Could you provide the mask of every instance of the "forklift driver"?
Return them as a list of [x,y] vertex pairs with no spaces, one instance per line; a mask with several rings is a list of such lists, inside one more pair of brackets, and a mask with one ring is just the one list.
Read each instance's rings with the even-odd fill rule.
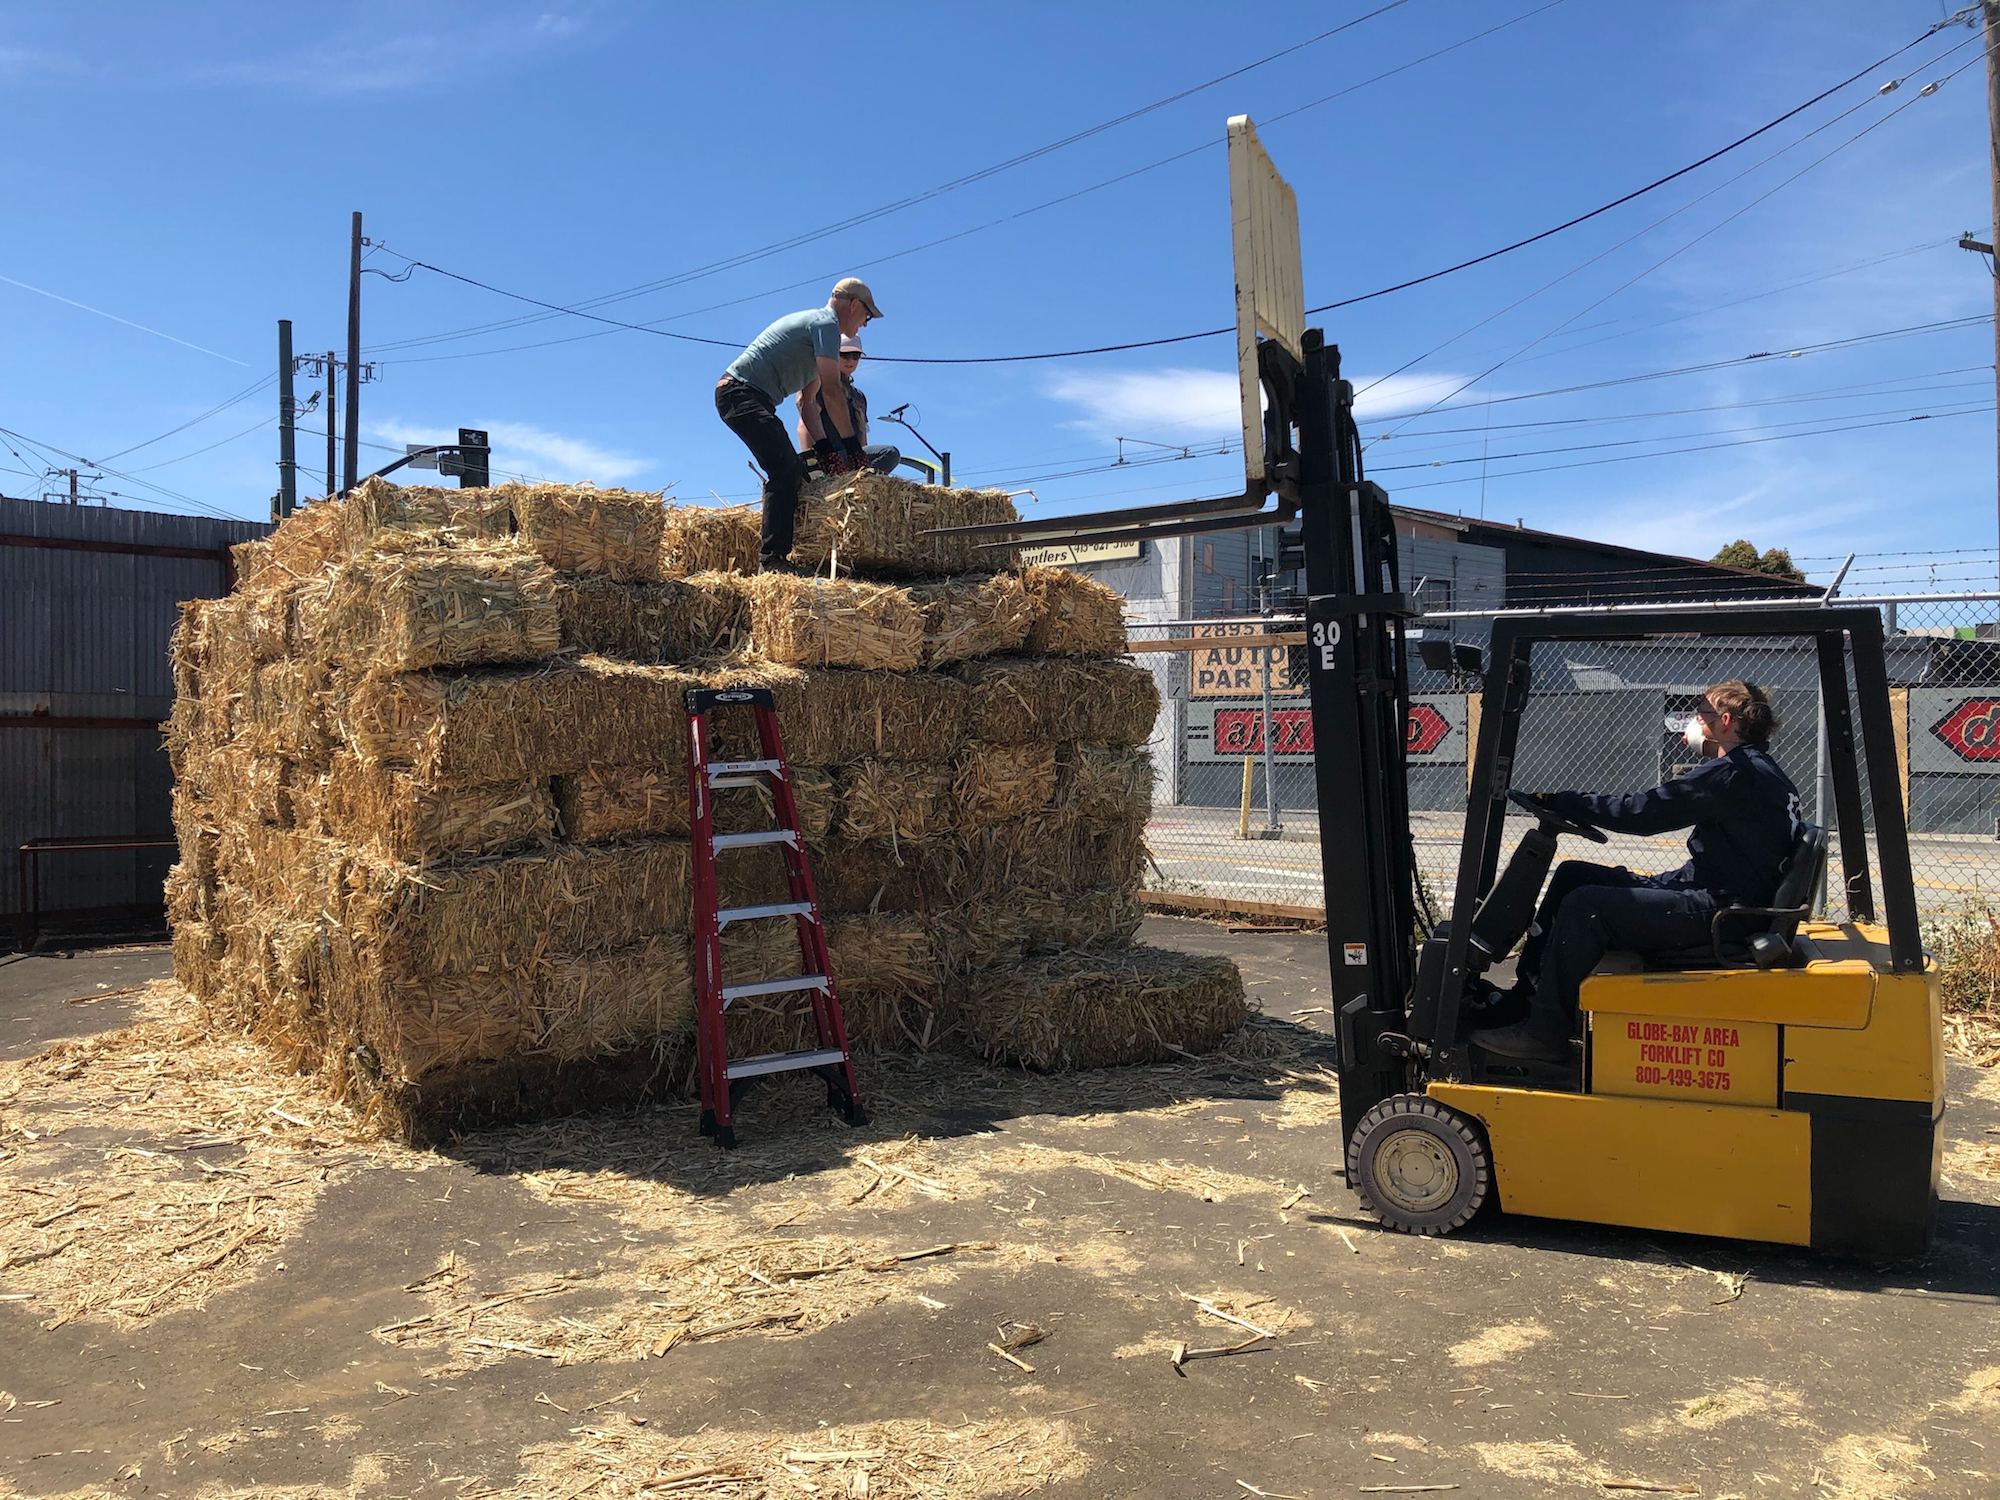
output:
[[1568,1056],[1581,984],[1609,950],[1660,952],[1708,944],[1712,914],[1723,905],[1768,906],[1801,830],[1798,791],[1766,748],[1778,724],[1764,690],[1740,679],[1709,686],[1683,733],[1689,746],[1708,758],[1707,763],[1647,792],[1597,796],[1573,791],[1534,794],[1554,813],[1570,821],[1637,836],[1690,827],[1688,862],[1672,872],[1652,876],[1582,861],[1564,861],[1554,872],[1518,961],[1514,996],[1527,1000],[1527,1018],[1477,1034],[1476,1045],[1500,1056],[1559,1062]]

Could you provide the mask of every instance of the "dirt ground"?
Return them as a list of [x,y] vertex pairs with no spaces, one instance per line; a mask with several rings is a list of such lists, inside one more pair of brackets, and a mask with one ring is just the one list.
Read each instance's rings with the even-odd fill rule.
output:
[[1949,1497],[2000,1493],[2000,1071],[1955,1063],[1939,1239],[1922,1262],[1875,1269],[1761,1247],[1489,1216],[1445,1241],[1392,1236],[1369,1225],[1340,1180],[1322,939],[1155,920],[1150,941],[1238,958],[1263,1013],[1214,1058],[1053,1080],[938,1059],[871,1061],[863,1072],[875,1123],[850,1131],[825,1114],[814,1085],[785,1079],[745,1099],[733,1155],[698,1138],[691,1106],[482,1132],[429,1152],[357,1137],[345,1116],[243,1042],[201,1037],[160,948],[24,959],[0,971],[0,1495],[560,1497],[1325,1497],[1361,1494]]

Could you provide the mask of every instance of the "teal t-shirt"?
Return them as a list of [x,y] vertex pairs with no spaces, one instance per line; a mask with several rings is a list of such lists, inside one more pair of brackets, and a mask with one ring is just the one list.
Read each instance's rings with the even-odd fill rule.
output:
[[757,388],[775,404],[803,389],[817,374],[817,357],[839,358],[841,334],[836,313],[828,306],[784,316],[765,328],[727,368],[728,374]]

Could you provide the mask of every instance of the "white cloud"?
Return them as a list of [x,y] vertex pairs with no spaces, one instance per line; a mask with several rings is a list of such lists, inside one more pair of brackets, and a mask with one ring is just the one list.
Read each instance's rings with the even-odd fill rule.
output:
[[447,84],[538,59],[550,48],[576,40],[586,29],[581,18],[557,12],[508,15],[483,14],[474,23],[460,28],[406,31],[387,36],[373,28],[352,26],[274,56],[239,58],[211,65],[191,75],[196,83],[275,86],[333,96],[379,93]]
[[[1043,389],[1048,398],[1074,406],[1080,414],[1066,425],[1107,437],[1171,437],[1188,441],[1214,440],[1238,434],[1241,425],[1239,387],[1236,372],[1189,368],[1090,375],[1064,374],[1053,377]],[[1454,393],[1472,377],[1469,373],[1408,374],[1355,378],[1357,419],[1363,424],[1451,399],[1453,404],[1467,404],[1506,392],[1480,384],[1454,399]]]
[[0,76],[21,82],[59,78],[67,80],[87,71],[81,58],[70,54],[26,47],[0,46]]
[[1044,388],[1049,398],[1078,408],[1079,416],[1067,425],[1108,436],[1149,436],[1160,432],[1200,440],[1226,437],[1240,429],[1240,404],[1236,373],[1190,368],[1168,368],[1155,371],[1057,375]]
[[[490,420],[482,425],[492,440],[491,465],[495,473],[523,474],[550,481],[617,485],[646,472],[652,465],[650,459],[605,448],[585,440],[526,424]],[[366,425],[371,437],[394,444],[433,443],[450,439],[456,427],[393,421]]]

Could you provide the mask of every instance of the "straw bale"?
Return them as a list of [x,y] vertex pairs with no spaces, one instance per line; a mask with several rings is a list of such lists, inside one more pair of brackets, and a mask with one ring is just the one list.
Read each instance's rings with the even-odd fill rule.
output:
[[1017,574],[1002,573],[985,576],[970,576],[917,584],[910,589],[911,599],[924,614],[923,666],[940,668],[956,661],[1020,651],[1026,645],[1034,610]]
[[1049,811],[990,828],[973,831],[954,841],[937,841],[923,851],[936,885],[952,902],[1011,900],[1028,891],[1071,893],[1106,884],[1129,885],[1137,883],[1144,854],[1144,821],[1136,818],[1102,824],[1085,821],[1065,812]]
[[1057,758],[1055,746],[1046,743],[1014,745],[973,742],[961,751],[954,765],[953,794],[959,827],[969,830],[999,824],[1047,807],[1055,791]]
[[629,584],[598,575],[569,575],[558,580],[557,595],[563,648],[646,662],[675,662],[732,649],[745,628],[745,604],[737,575],[707,574],[693,579]]
[[170,636],[168,655],[175,696],[179,699],[194,699],[203,695],[208,653],[208,626],[212,607],[216,601],[208,599],[194,599],[182,602],[178,619]]
[[837,833],[850,840],[921,841],[948,830],[953,820],[951,771],[931,763],[871,757],[842,768],[837,780],[838,800]]
[[539,1031],[535,1048],[567,1061],[600,1056],[649,1041],[663,1034],[689,1031],[693,1026],[694,1002],[688,947],[684,937],[655,937],[604,953],[550,957],[537,972],[534,992]]
[[373,849],[387,859],[418,866],[485,856],[548,841],[554,834],[555,805],[547,781],[536,780],[441,789],[428,786],[406,772],[392,770],[343,751],[334,757],[326,782],[325,811],[328,824],[350,842]]
[[642,666],[589,655],[574,662],[559,661],[540,668],[417,673],[363,680],[337,707],[342,738],[361,757],[411,771],[435,787],[531,780],[571,772],[592,764],[645,761],[685,765],[685,691],[699,683],[692,675],[670,667]]
[[365,552],[397,532],[414,532],[441,544],[503,539],[514,532],[513,501],[521,486],[471,490],[398,485],[372,477],[350,492],[337,508],[342,512],[342,545],[349,554]]
[[834,478],[806,486],[802,492],[792,561],[806,568],[900,577],[940,577],[987,568],[1001,570],[1013,567],[1017,550],[1010,546],[982,548],[978,539],[925,534],[935,529],[1015,521],[1019,515],[1011,499],[1002,492],[945,488],[871,473]]
[[352,1000],[339,1008],[357,1016],[356,1029],[368,1047],[369,1063],[390,1084],[422,1083],[429,1074],[448,1073],[474,1063],[502,1061],[532,1049],[541,1030],[533,975],[519,968],[467,975],[408,978],[387,974],[371,975],[358,983]]
[[[857,1052],[927,1050],[951,1030],[940,973],[928,930],[919,918],[897,915],[865,914],[830,918],[827,924],[829,955],[850,1046]],[[743,1057],[816,1045],[809,995],[801,994],[746,998],[730,1005],[727,1023],[731,1055]],[[781,934],[784,946],[765,938],[731,952],[728,941],[737,929],[725,931],[724,974],[731,984],[800,973],[800,958],[789,927]],[[762,923],[755,925],[776,928],[786,924]]]
[[1128,947],[1142,922],[1143,909],[1129,887],[1107,885],[1066,893],[1015,889],[1003,900],[976,901],[932,916],[927,924],[941,969],[952,977],[1005,964],[1017,964],[1030,955]]
[[250,672],[238,702],[241,724],[254,733],[248,736],[270,751],[316,767],[324,764],[339,740],[328,714],[331,673],[325,661],[305,659],[288,659],[261,663]]
[[829,954],[852,1046],[865,1050],[928,1050],[953,1028],[956,1016],[948,1012],[943,977],[927,925],[919,917],[895,914],[860,914],[830,918],[828,925]]
[[1103,952],[1056,954],[972,974],[964,982],[963,1015],[971,1040],[987,1058],[1047,1071],[1163,1062],[1212,1049],[1247,1018],[1242,978],[1229,960],[1140,946]]
[[[684,767],[596,765],[554,780],[554,795],[563,836],[587,844],[640,835],[689,833],[688,777]],[[762,831],[775,827],[775,812],[768,789],[760,786],[725,788],[713,793],[716,832]],[[807,838],[818,838],[828,830],[836,810],[833,773],[810,767],[791,766],[795,801]]]
[[238,590],[261,591],[275,586],[311,579],[327,567],[340,551],[343,526],[342,508],[338,505],[311,504],[298,508],[266,537],[231,547]]
[[170,796],[172,819],[179,845],[180,860],[191,880],[205,891],[212,889],[218,880],[218,866],[221,835],[214,821],[215,811],[209,804],[197,798],[183,784],[176,784]]
[[1104,825],[1124,825],[1136,819],[1142,825],[1150,815],[1154,780],[1153,763],[1148,750],[1084,745],[1064,745],[1059,759],[1054,804],[1088,822]]
[[219,968],[225,949],[222,933],[213,923],[190,918],[174,921],[171,946],[174,977],[206,1007],[218,997],[221,976]]
[[555,653],[562,644],[553,573],[533,552],[511,541],[446,548],[399,537],[400,545],[382,547],[342,569],[316,632],[321,649],[339,658],[348,670],[390,673],[441,667],[538,661]]
[[752,643],[757,654],[771,661],[801,666],[834,666],[896,671],[914,670],[921,660],[925,621],[905,589],[847,580],[811,578],[785,573],[760,573],[742,581],[748,600]]
[[[948,674],[921,672],[875,672],[841,668],[803,668],[753,660],[739,660],[701,670],[702,685],[713,687],[767,687],[773,690],[788,759],[805,764],[836,767],[872,755],[933,762],[948,762],[965,738],[967,688]],[[721,709],[710,715],[719,754],[749,756],[755,753],[754,724],[748,709]]]
[[1151,673],[1125,661],[1089,661],[1064,658],[994,658],[958,664],[951,672],[971,689],[968,732],[973,739],[1015,744],[1049,741],[1078,741],[1091,744],[1134,745],[1147,742],[1159,711],[1159,693]]
[[[850,914],[874,911],[922,911],[936,903],[947,871],[932,855],[933,846],[941,843],[955,847],[955,841],[937,841],[921,845],[852,840],[835,835],[809,841],[808,853],[816,891],[823,913]],[[790,899],[782,851],[770,846],[729,851],[717,862],[719,899],[723,905],[750,905]]]
[[1026,644],[1026,653],[1036,656],[1116,657],[1125,653],[1127,645],[1123,597],[1096,579],[1066,568],[1033,564],[1022,571],[1021,584],[1034,609]]
[[608,846],[567,846],[424,871],[363,856],[354,860],[346,921],[369,956],[400,976],[449,975],[520,967],[545,954],[578,953],[621,946],[655,934],[685,931],[689,920],[688,846],[681,840],[659,839]]
[[559,571],[601,574],[623,583],[659,580],[663,514],[659,495],[615,490],[600,491],[589,487],[529,485],[513,496],[513,514],[519,537]]
[[757,566],[761,532],[761,508],[757,506],[722,507],[692,504],[663,506],[660,571],[669,578],[716,572],[755,573]]

